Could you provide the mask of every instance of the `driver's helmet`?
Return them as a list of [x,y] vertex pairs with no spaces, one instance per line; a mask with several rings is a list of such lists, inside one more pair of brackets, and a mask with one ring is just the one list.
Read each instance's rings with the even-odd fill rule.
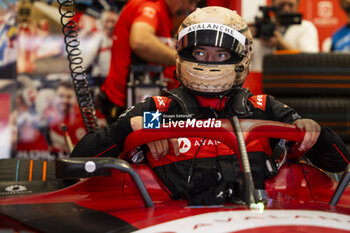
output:
[[[185,87],[199,95],[216,96],[227,93],[233,87],[242,85],[249,71],[252,51],[252,36],[247,24],[242,17],[239,16],[236,11],[221,7],[213,6],[198,9],[189,15],[183,22],[178,31],[176,49],[177,49],[176,70],[178,78]],[[203,62],[195,60],[192,54],[192,50],[195,45],[221,47],[231,50],[231,58],[223,62]]]

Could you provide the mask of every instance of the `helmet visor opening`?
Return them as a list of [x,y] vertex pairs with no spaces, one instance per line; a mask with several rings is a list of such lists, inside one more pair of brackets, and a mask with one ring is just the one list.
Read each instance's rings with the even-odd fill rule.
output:
[[[211,23],[202,23],[198,24],[195,24],[185,28],[179,32],[178,36],[177,49],[181,57],[181,53],[186,53],[183,55],[187,55],[188,51],[186,52],[180,52],[184,49],[191,49],[195,46],[201,45],[204,46],[208,46],[225,48],[231,51],[232,57],[236,57],[235,61],[239,57],[242,59],[246,54],[245,47],[246,37],[239,32],[227,26],[221,24]],[[192,57],[186,56],[184,58],[190,59]]]
[[[184,60],[190,61],[193,62],[209,64],[219,64],[217,63],[224,64],[237,64],[239,63],[245,58],[239,55],[234,52],[231,52],[231,56],[230,58],[226,60],[221,62],[215,61],[216,62],[203,61],[197,60],[193,55],[193,50],[195,47],[196,46],[192,46],[190,47],[184,48],[178,51],[179,56]],[[198,46],[200,46],[199,44]]]

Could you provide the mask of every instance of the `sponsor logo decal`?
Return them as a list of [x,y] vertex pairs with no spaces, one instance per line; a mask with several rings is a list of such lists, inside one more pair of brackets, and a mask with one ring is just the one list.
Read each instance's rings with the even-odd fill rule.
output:
[[160,119],[161,113],[157,110],[156,112],[152,111],[146,112],[143,113],[143,128],[146,129],[159,129],[160,127]]
[[161,107],[165,107],[165,104],[164,100],[161,96],[157,96],[158,105]]
[[[220,128],[222,123],[221,121],[214,118],[205,119],[199,120],[191,118],[191,116],[183,115],[179,114],[173,115],[167,115],[163,114],[157,110],[156,112],[152,111],[147,111],[143,113],[143,128],[146,129],[159,129],[162,123],[162,128],[170,128],[174,127],[185,128],[195,128],[193,127],[200,128]],[[178,119],[182,119],[183,120],[178,120]],[[161,118],[162,116],[162,120],[161,122]]]
[[191,143],[189,139],[187,138],[178,138],[179,150],[180,153],[185,153],[189,151],[191,147]]
[[263,96],[261,95],[257,95],[257,104],[261,106],[263,106]]
[[260,109],[264,111],[265,111],[266,103],[266,95],[255,95],[257,96],[253,96],[249,98],[251,102],[254,106],[255,107]]
[[11,195],[26,194],[31,193],[33,192],[26,187],[26,186],[18,184],[13,184],[15,185],[10,185],[5,187],[3,192],[0,192],[0,195]]
[[183,29],[179,32],[178,40],[180,40],[186,35],[192,32],[200,30],[211,30],[221,32],[229,35],[238,40],[241,45],[245,46],[245,42],[246,38],[244,35],[237,31],[227,26],[222,24],[212,23],[197,23],[199,24],[194,24]]
[[316,26],[325,26],[329,27],[337,25],[339,20],[334,14],[338,13],[336,10],[332,1],[318,1],[317,6],[316,16],[312,19]]
[[21,185],[9,185],[11,186],[7,186],[5,189],[5,191],[10,192],[19,192],[26,191],[27,189],[25,186]]

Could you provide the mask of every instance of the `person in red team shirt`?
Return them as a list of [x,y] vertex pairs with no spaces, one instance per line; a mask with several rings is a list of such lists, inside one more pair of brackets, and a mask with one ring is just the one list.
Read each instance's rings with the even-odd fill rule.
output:
[[144,64],[151,63],[165,65],[175,65],[175,57],[176,51],[173,46],[173,21],[174,17],[178,17],[185,16],[195,9],[199,0],[130,0],[124,7],[120,15],[114,31],[111,63],[109,73],[104,83],[101,87],[102,92],[106,95],[103,113],[106,115],[107,122],[112,123],[125,108],[126,86],[129,69],[130,64]]
[[62,127],[65,127],[73,145],[77,143],[86,133],[83,120],[78,106],[74,89],[73,84],[69,81],[63,81],[58,84],[56,90],[56,94],[54,98],[53,105],[50,105],[44,112],[44,118],[47,122],[48,130],[48,137],[51,153],[57,155],[70,153],[70,150],[68,147],[64,136],[64,132]]

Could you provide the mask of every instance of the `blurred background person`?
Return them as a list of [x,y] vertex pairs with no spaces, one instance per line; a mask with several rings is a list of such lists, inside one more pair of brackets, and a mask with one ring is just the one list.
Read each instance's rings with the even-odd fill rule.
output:
[[54,70],[58,70],[62,66],[61,62],[66,60],[56,60],[55,66],[48,68],[48,62],[42,60],[46,59],[58,57],[63,57],[63,41],[62,37],[56,35],[50,31],[50,26],[47,18],[33,20],[29,18],[25,21],[19,23],[18,38],[18,48],[17,71],[19,73],[33,74],[37,74],[49,71],[54,72]]
[[196,9],[198,0],[161,0],[157,1],[131,0],[126,3],[121,12],[114,31],[112,51],[111,65],[108,76],[101,88],[104,95],[103,101],[104,109],[101,110],[105,115],[108,123],[112,122],[125,110],[126,94],[126,88],[129,70],[131,64],[148,64],[150,63],[164,65],[175,65],[175,58],[176,50],[174,49],[173,36],[174,33],[173,22],[174,17],[185,16]]
[[37,25],[36,29],[34,50],[35,56],[35,65],[36,63],[35,69],[36,73],[39,73],[46,68],[41,67],[39,62],[38,64],[38,60],[49,59],[54,57],[57,56],[61,57],[63,54],[63,44],[62,37],[53,32],[50,28],[50,26],[48,18],[40,18],[42,19],[38,19],[36,23]]
[[39,121],[38,116],[35,111],[33,107],[34,100],[36,95],[37,90],[30,88],[26,88],[17,93],[16,100],[17,111],[16,112],[16,126],[18,127],[16,131],[17,135],[16,153],[16,157],[25,158],[30,158],[32,159],[49,153],[49,148],[46,139],[44,135],[41,131],[39,125]]
[[89,86],[92,92],[95,106],[96,114],[99,120],[99,124],[106,125],[105,117],[100,111],[102,102],[96,97],[100,95],[100,87],[104,81],[109,71],[111,59],[111,51],[113,40],[113,33],[115,25],[117,21],[118,17],[117,9],[113,8],[109,8],[102,11],[97,22],[98,30],[85,39],[82,43],[82,49],[83,65],[85,69]]
[[36,101],[38,94],[38,86],[36,82],[32,80],[30,76],[24,75],[19,75],[18,77],[17,90],[15,99],[16,103],[16,111],[14,111],[15,117],[14,121],[17,127],[16,132],[16,139],[15,152],[14,156],[22,158],[29,158],[33,159],[45,155],[49,155],[49,150],[47,142],[44,134],[41,130],[39,117],[36,106]]
[[74,146],[86,133],[86,130],[84,124],[77,101],[73,85],[71,81],[61,81],[57,86],[54,98],[53,103],[48,105],[48,107],[44,110],[42,118],[46,123],[46,135],[48,143],[50,147],[51,153],[60,157],[67,154],[70,152],[66,142],[64,129],[66,129],[69,136]]
[[117,12],[113,10],[106,10],[101,13],[100,18],[98,21],[99,28],[98,32],[94,33],[91,37],[87,42],[82,50],[84,59],[83,64],[89,77],[89,85],[94,86],[100,86],[103,82],[108,73],[110,65],[111,55],[111,51],[113,40],[113,33],[115,24],[118,18]]
[[[275,29],[270,37],[260,36],[254,40],[254,52],[252,58],[252,71],[262,71],[262,63],[264,55],[270,54],[277,50],[297,50],[301,52],[319,52],[319,45],[318,32],[316,28],[312,22],[307,20],[302,19],[300,24],[282,25],[279,21],[278,17],[272,18],[275,25]],[[272,6],[277,8],[278,13],[283,14],[289,14],[298,13],[299,0],[272,0]],[[253,27],[253,34],[256,33],[257,29]]]
[[95,17],[89,14],[87,14],[83,6],[86,4],[76,4],[76,11],[74,17],[71,19],[77,23],[76,28],[79,34],[78,35],[79,38],[82,39],[86,37],[91,35],[91,34],[96,32],[98,30],[97,26],[96,19]]
[[27,20],[18,25],[18,51],[17,68],[17,72],[20,73],[25,73],[30,74],[34,73],[35,65],[35,48],[36,42],[35,44],[37,28],[37,24],[30,19]]
[[11,3],[7,1],[3,1],[2,6],[0,3],[0,68],[16,61],[17,57],[16,46],[15,47],[17,36],[16,22],[15,7],[15,3]]
[[347,15],[348,19],[348,20],[347,24],[342,27],[335,32],[332,36],[331,52],[332,51],[339,51],[350,52],[350,0],[339,0],[339,3],[341,7]]

